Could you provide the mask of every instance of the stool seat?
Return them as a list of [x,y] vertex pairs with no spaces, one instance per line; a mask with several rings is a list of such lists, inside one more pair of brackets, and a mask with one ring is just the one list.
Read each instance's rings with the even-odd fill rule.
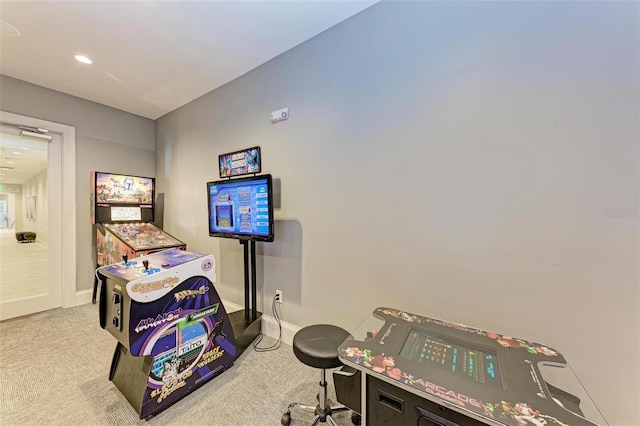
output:
[[293,350],[295,355],[302,363],[315,368],[323,369],[336,368],[343,365],[338,358],[337,348],[350,336],[349,332],[335,325],[320,324],[304,327],[295,334],[293,341]]
[[[313,412],[315,416],[310,425],[315,426],[319,423],[329,423],[336,426],[336,422],[332,419],[331,414],[349,410],[349,408],[343,405],[332,406],[328,396],[326,374],[327,369],[341,367],[343,363],[339,360],[337,349],[351,334],[345,330],[335,325],[319,324],[305,327],[301,329],[293,336],[293,352],[297,359],[306,365],[321,370],[321,379],[319,383],[318,402],[317,407],[300,403],[291,403],[280,421],[283,426],[290,426],[292,420],[291,409],[296,408]],[[351,421],[355,424],[361,424],[353,420],[358,416],[353,415]]]

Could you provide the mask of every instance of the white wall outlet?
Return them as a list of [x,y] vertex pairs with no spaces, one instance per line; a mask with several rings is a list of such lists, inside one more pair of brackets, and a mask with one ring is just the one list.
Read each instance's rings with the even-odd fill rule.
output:
[[275,294],[275,298],[277,303],[283,303],[283,294],[282,290],[276,290]]
[[271,112],[270,118],[272,123],[275,123],[280,121],[287,120],[289,117],[289,111],[288,107],[287,107]]

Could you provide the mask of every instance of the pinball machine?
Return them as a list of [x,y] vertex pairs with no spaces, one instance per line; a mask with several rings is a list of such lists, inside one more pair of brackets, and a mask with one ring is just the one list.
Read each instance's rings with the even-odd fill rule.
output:
[[[155,179],[148,177],[132,176],[111,173],[91,172],[91,218],[95,228],[96,236],[96,265],[100,267],[143,256],[159,251],[174,248],[186,250],[186,244],[164,231],[154,223],[156,206],[154,202],[155,192]],[[97,276],[94,285],[92,302],[96,303],[98,280]]]

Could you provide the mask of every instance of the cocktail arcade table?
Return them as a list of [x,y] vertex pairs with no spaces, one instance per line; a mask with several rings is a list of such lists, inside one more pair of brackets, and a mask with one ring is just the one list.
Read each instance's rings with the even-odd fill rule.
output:
[[528,425],[607,425],[564,357],[556,350],[544,345],[459,324],[409,313],[394,308],[378,307],[337,350],[345,368],[333,374],[338,400],[361,414],[363,424],[370,426],[381,425],[458,425],[479,424],[523,426]]

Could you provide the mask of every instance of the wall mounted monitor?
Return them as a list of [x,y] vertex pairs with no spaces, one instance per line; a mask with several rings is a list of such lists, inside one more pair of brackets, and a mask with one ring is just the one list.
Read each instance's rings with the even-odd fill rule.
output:
[[152,222],[154,218],[153,202],[155,194],[155,178],[99,172],[91,172],[91,178],[92,218],[94,223],[137,222]]
[[271,174],[211,182],[207,183],[209,220],[209,235],[213,237],[231,238],[270,242],[274,241],[274,225],[272,183]]
[[261,172],[261,151],[259,146],[258,146],[230,153],[219,155],[219,173],[221,178],[225,178],[249,174],[256,174]]

